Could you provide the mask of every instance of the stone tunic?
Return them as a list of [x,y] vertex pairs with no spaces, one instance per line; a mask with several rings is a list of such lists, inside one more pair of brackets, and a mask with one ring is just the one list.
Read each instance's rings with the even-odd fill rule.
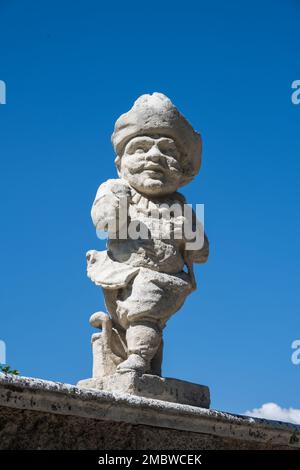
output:
[[[116,228],[110,232],[107,251],[100,252],[93,250],[88,253],[88,276],[97,284],[104,288],[105,298],[107,307],[114,320],[127,329],[129,322],[146,321],[154,321],[163,327],[168,318],[180,308],[186,297],[194,288],[192,280],[193,273],[183,271],[186,263],[185,240],[183,236],[177,239],[178,233],[183,235],[184,212],[185,198],[177,192],[167,197],[158,199],[145,197],[136,191],[124,180],[117,179],[107,181],[99,187],[92,210],[92,218],[97,229],[103,229],[107,223]],[[148,239],[132,239],[129,232],[128,238],[120,239],[120,232],[124,227],[128,228],[128,221],[139,225],[136,231],[148,233]],[[128,205],[128,219],[122,222],[119,211],[121,197],[126,197]],[[179,205],[175,211],[169,217],[166,213],[175,203]],[[206,246],[200,250],[200,257],[206,257]],[[119,219],[119,226],[113,225],[113,219]],[[199,258],[199,253],[193,256]]]

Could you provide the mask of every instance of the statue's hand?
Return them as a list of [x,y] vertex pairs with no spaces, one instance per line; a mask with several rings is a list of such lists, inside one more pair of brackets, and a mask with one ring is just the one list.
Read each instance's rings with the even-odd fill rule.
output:
[[121,180],[109,180],[112,181],[116,181],[111,185],[110,190],[118,199],[126,197],[128,199],[128,203],[131,199],[131,189],[126,182],[127,181]]
[[[91,214],[93,222],[97,230],[101,231],[106,230],[113,235],[117,233],[119,228],[120,210],[126,211],[131,199],[131,192],[130,188],[125,181],[118,179],[114,180],[108,180],[100,186],[97,192],[95,200],[93,204]],[[126,216],[121,219],[126,221]]]
[[204,242],[201,248],[199,249],[193,250],[189,250],[187,251],[189,259],[193,262],[198,263],[205,263],[207,260],[209,256],[209,241],[206,234],[204,232]]

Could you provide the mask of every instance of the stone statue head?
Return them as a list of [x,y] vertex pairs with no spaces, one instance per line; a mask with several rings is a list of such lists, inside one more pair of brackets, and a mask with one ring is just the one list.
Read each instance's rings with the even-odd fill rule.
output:
[[188,183],[198,173],[201,163],[201,137],[164,94],[157,93],[150,95],[142,95],[134,104],[131,110],[123,115],[116,121],[112,141],[117,156],[115,162],[120,177],[126,179],[130,185],[140,192],[150,196],[158,197],[175,192],[180,187]]

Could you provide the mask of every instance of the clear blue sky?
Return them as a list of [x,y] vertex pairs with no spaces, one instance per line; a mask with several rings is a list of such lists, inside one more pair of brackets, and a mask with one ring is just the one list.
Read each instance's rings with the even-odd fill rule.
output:
[[299,408],[300,367],[290,362],[292,340],[300,338],[300,298],[299,294],[300,238],[299,204],[300,142],[299,133],[300,107],[291,103],[291,82],[300,78],[299,48],[300,40],[300,4],[297,0],[233,1],[184,1],[118,2],[47,0],[43,2],[0,0],[0,79],[7,83],[7,104],[0,106],[1,220],[0,244],[1,256],[0,338],[7,343],[7,362],[25,375],[73,383],[91,375],[90,337],[93,331],[88,322],[91,313],[104,308],[102,293],[86,278],[85,253],[88,249],[103,249],[90,219],[90,208],[99,183],[116,175],[110,137],[116,117],[129,109],[140,94],[158,91],[167,94],[204,137],[203,167],[200,175],[183,192],[191,203],[205,203],[206,228],[211,244],[211,255],[207,265],[196,267],[198,291],[190,296],[184,307],[169,323],[165,332],[164,375],[210,385],[213,408],[239,412],[273,401],[283,406]]

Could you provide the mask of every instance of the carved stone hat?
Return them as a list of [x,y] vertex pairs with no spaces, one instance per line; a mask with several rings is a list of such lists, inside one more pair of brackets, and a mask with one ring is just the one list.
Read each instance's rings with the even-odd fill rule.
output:
[[202,144],[200,134],[194,130],[190,123],[184,118],[168,97],[160,93],[154,93],[141,95],[135,102],[133,106],[127,113],[123,114],[117,119],[112,137],[112,143],[118,157],[122,156],[126,144],[134,137],[144,135],[159,135],[172,138],[176,143],[181,153],[181,162],[185,173],[187,177],[194,177],[198,172],[201,165],[201,156]]

